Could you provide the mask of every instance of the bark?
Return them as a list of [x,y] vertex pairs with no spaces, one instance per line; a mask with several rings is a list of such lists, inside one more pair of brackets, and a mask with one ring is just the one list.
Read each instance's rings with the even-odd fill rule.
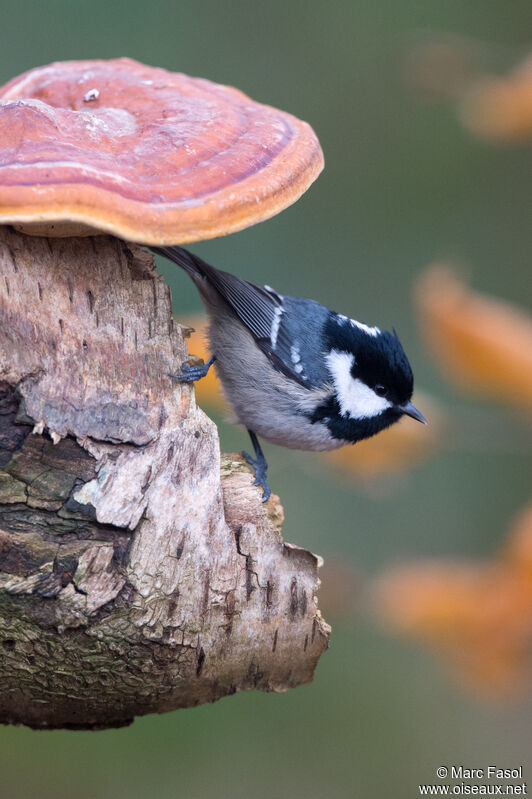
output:
[[178,371],[187,354],[179,325],[172,323],[170,291],[156,272],[151,257],[140,248],[111,237],[56,239],[25,236],[3,227],[0,234],[0,721],[38,727],[99,728],[127,724],[137,715],[197,705],[244,689],[283,690],[311,681],[318,658],[327,646],[329,629],[320,616],[316,601],[318,557],[281,541],[282,510],[276,497],[263,505],[250,472],[238,455],[220,456],[216,427],[195,404],[193,388],[176,385],[169,375]]

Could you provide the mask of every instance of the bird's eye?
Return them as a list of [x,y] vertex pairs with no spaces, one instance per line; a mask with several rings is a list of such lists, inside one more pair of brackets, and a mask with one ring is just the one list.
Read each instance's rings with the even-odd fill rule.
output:
[[384,386],[379,384],[375,386],[374,390],[376,394],[380,397],[385,397],[388,393],[388,389]]

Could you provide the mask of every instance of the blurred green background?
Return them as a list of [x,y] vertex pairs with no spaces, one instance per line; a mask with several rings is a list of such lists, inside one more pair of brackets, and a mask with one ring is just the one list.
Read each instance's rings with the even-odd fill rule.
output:
[[[128,56],[152,64],[238,86],[256,99],[290,111],[313,124],[325,152],[326,170],[304,198],[277,218],[230,237],[197,245],[193,249],[214,264],[287,293],[307,295],[368,323],[396,327],[412,360],[418,386],[436,395],[457,421],[459,447],[442,450],[417,469],[368,492],[348,478],[340,480],[321,459],[267,446],[272,489],[280,492],[286,513],[285,538],[369,577],[402,560],[427,556],[489,556],[505,534],[511,517],[529,501],[532,453],[512,427],[499,429],[494,449],[464,424],[464,403],[442,380],[425,352],[414,317],[410,291],[417,275],[434,259],[450,257],[468,264],[476,288],[530,307],[532,147],[496,147],[477,141],[460,127],[449,104],[429,102],[406,85],[403,64],[418,40],[445,32],[480,41],[486,68],[504,69],[521,59],[532,43],[532,17],[528,0],[433,0],[392,2],[341,0],[327,4],[313,0],[142,2],[51,0],[44,2],[2,0],[0,84],[26,69],[55,60]],[[211,706],[139,719],[128,729],[96,733],[38,732],[0,727],[0,795],[7,797],[143,798],[198,797],[393,797],[400,799],[417,796],[419,782],[436,782],[435,769],[441,765],[525,767],[525,780],[532,767],[530,701],[483,703],[455,685],[437,658],[409,642],[386,636],[354,602],[328,618],[334,626],[330,649],[320,661],[313,684],[284,695],[239,694]],[[173,292],[176,315],[202,308],[185,275],[160,263]],[[241,429],[219,425],[223,450],[238,450],[249,443]],[[488,419],[499,419],[497,410],[488,409]]]

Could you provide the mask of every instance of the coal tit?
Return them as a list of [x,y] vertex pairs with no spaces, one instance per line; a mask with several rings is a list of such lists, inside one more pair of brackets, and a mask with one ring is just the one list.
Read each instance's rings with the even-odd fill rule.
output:
[[263,487],[263,502],[271,495],[266,479],[267,464],[257,436],[286,447],[305,450],[330,450],[372,436],[396,422],[405,414],[421,422],[426,422],[420,411],[412,404],[413,382],[412,370],[397,335],[363,324],[331,310],[312,300],[282,295],[268,286],[261,287],[211,266],[197,256],[178,246],[149,248],[182,267],[197,286],[210,320],[209,338],[213,355],[204,366],[193,367],[183,364],[181,373],[172,376],[183,382],[192,382],[205,376],[213,362],[225,393],[235,412],[236,420],[247,427],[255,452],[255,457],[242,453],[255,472],[255,484]]

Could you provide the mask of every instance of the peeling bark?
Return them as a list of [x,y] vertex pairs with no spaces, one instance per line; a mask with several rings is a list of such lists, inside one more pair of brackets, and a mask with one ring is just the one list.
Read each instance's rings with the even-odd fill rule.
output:
[[187,356],[179,325],[173,325],[169,289],[155,271],[151,257],[138,247],[110,237],[51,239],[25,236],[0,227],[0,722],[45,727],[101,728],[129,723],[137,715],[192,706],[245,689],[284,690],[311,681],[318,658],[327,646],[329,628],[321,618],[316,602],[318,559],[309,552],[281,541],[282,510],[275,496],[263,505],[250,473],[239,455],[220,456],[216,427],[195,404],[193,388],[176,386],[170,377]]

